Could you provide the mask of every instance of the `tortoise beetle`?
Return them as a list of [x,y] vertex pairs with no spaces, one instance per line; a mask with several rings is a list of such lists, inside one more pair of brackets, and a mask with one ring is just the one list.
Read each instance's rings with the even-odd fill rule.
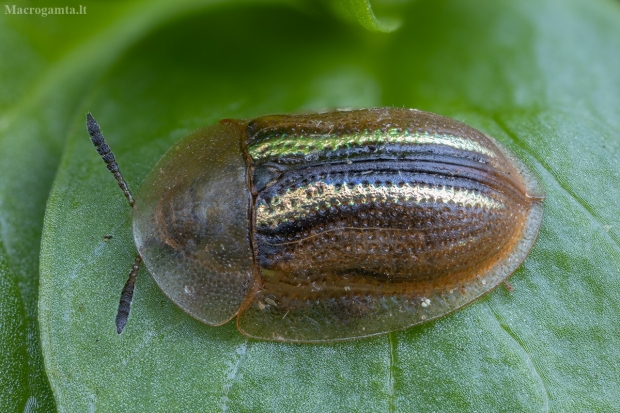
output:
[[448,314],[495,288],[519,267],[534,244],[542,221],[544,195],[535,178],[511,152],[488,136],[456,120],[422,111],[389,107],[299,115],[272,115],[250,120],[227,119],[196,132],[176,143],[161,159],[146,178],[134,200],[93,116],[87,114],[87,128],[95,146],[133,207],[133,232],[138,255],[122,294],[117,319],[119,335],[128,318],[134,284],[142,260],[163,292],[185,312],[208,325],[218,326],[237,316],[237,328],[245,335],[260,339],[290,342],[326,342],[355,339],[402,329]]

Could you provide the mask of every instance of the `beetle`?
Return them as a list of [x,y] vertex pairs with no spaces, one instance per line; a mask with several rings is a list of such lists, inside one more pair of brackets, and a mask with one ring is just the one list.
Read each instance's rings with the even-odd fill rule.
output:
[[496,287],[520,266],[535,242],[542,221],[544,195],[536,179],[509,150],[490,137],[456,120],[419,110],[388,107],[296,115],[270,115],[251,120],[226,119],[183,138],[166,153],[147,176],[134,200],[95,119],[87,113],[87,128],[93,143],[133,208],[133,232],[138,254],[122,293],[116,322],[119,335],[127,322],[136,277],[142,260],[163,292],[186,313],[207,324],[217,326],[237,317],[237,328],[245,335],[260,339],[289,342],[329,342],[367,337],[405,328],[440,317],[466,305]]

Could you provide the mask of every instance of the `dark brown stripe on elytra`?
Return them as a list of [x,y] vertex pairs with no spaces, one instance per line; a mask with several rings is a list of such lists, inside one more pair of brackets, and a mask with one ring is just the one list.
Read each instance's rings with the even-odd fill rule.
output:
[[[483,225],[470,228],[456,238],[440,231],[418,230],[373,229],[367,230],[345,229],[322,233],[299,242],[280,245],[270,245],[259,235],[258,261],[261,267],[278,272],[297,273],[301,276],[322,277],[327,274],[372,275],[372,277],[395,280],[404,279],[428,279],[466,270],[490,258],[496,250],[498,243],[503,244],[514,235],[511,228],[488,227]],[[461,256],[461,260],[454,261],[454,255]],[[415,267],[415,273],[410,272]]]

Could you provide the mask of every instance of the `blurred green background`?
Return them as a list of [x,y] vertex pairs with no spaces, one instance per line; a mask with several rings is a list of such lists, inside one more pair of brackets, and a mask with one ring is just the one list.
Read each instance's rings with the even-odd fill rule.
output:
[[[620,2],[613,0],[373,0],[312,1],[308,0],[218,1],[214,0],[42,2],[33,0],[15,3],[15,7],[87,6],[87,14],[70,16],[16,15],[1,5],[0,22],[0,412],[137,411],[326,412],[500,411],[613,412],[620,410],[620,72]],[[87,110],[96,116],[133,191],[167,148],[187,133],[223,118],[249,118],[266,114],[378,106],[414,107],[452,117],[490,134],[512,149],[540,179],[547,193],[544,223],[536,246],[522,267],[509,279],[514,291],[501,287],[463,310],[426,325],[372,339],[329,345],[295,345],[248,340],[231,323],[219,328],[205,326],[188,317],[166,299],[143,268],[139,277],[130,320],[122,336],[115,333],[114,320],[118,297],[135,254],[130,227],[130,209],[90,143],[83,122]]]

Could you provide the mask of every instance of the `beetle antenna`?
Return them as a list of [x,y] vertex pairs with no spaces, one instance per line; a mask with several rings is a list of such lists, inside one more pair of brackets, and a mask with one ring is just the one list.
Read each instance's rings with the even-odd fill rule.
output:
[[133,209],[134,203],[134,199],[125,180],[124,179],[120,171],[114,155],[106,142],[98,124],[89,111],[86,116],[86,126],[92,142],[96,148],[98,153],[106,164],[108,169],[114,176],[117,181],[119,186],[128,200],[129,204]]
[[[129,188],[120,171],[114,155],[106,142],[98,124],[90,112],[86,116],[86,124],[91,140],[108,169],[114,176],[129,203],[132,208],[134,207],[134,199]],[[142,259],[139,254],[135,260],[126,283],[122,291],[116,318],[117,333],[121,334],[127,322],[129,316],[133,295],[136,280]]]
[[121,334],[127,322],[129,316],[133,295],[136,280],[142,259],[141,259],[140,255],[137,255],[126,283],[122,291],[117,314],[116,321],[117,333]]

